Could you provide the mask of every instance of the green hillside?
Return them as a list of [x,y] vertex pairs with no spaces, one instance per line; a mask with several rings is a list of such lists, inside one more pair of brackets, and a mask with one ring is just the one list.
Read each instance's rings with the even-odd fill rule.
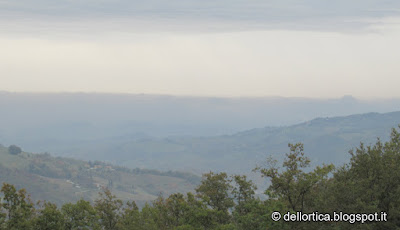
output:
[[15,155],[10,153],[9,148],[0,145],[0,183],[10,183],[15,185],[19,188],[25,188],[31,193],[33,200],[47,200],[59,204],[76,201],[81,198],[92,201],[96,199],[102,187],[109,187],[116,196],[123,200],[135,200],[139,204],[143,204],[147,201],[152,201],[160,194],[167,195],[173,193],[180,192],[184,193],[193,190],[200,178],[189,173],[173,172],[160,172],[155,170],[129,169],[115,166],[101,162],[88,162],[66,158],[54,157],[47,153],[41,154],[35,154],[24,152]]

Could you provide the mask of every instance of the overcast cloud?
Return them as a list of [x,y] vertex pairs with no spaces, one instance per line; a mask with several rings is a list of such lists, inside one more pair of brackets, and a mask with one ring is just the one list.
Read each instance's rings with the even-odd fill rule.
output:
[[359,0],[349,1],[322,1],[318,0],[298,1],[207,1],[124,1],[70,1],[29,0],[19,1],[0,0],[0,90],[17,91],[44,91],[51,92],[68,91],[170,94],[181,95],[248,96],[271,96],[336,97],[348,94],[358,97],[400,97],[399,84],[400,69],[398,62],[400,55],[400,21],[398,15],[400,7],[400,1]]

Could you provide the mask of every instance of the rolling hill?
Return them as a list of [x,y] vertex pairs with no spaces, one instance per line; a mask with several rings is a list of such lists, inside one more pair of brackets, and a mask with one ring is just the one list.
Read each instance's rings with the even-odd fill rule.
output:
[[167,195],[176,192],[184,192],[192,191],[196,185],[201,179],[193,174],[178,172],[161,172],[154,170],[131,169],[115,166],[101,162],[88,162],[66,158],[54,157],[47,153],[41,154],[35,154],[24,152],[15,155],[10,153],[8,148],[0,145],[0,183],[9,183],[28,190],[31,195],[33,200],[45,200],[53,202],[59,205],[68,202],[73,202],[81,198],[92,201],[96,199],[100,190],[104,187],[110,188],[115,195],[121,199],[126,200],[134,200],[140,205],[153,200],[160,194]]
[[[190,173],[174,172],[168,170],[190,171],[198,175],[208,171],[224,171],[230,173],[250,174],[251,170],[257,165],[261,165],[269,154],[280,160],[288,150],[287,143],[303,142],[306,154],[311,158],[313,164],[332,163],[339,165],[345,162],[350,158],[348,151],[358,146],[361,141],[367,144],[375,142],[378,137],[387,141],[391,129],[397,126],[400,122],[400,112],[382,113],[370,113],[339,117],[319,118],[289,126],[258,128],[230,135],[202,137],[194,137],[190,136],[178,137],[157,138],[145,136],[126,136],[118,138],[108,138],[99,140],[81,141],[61,148],[68,148],[71,157],[77,157],[83,160],[60,157],[54,157],[47,153],[35,154],[25,152],[15,155],[10,154],[8,148],[0,145],[0,182],[11,183],[29,190],[35,200],[49,200],[58,204],[76,200],[82,197],[88,200],[96,199],[99,189],[103,186],[110,186],[116,195],[125,200],[134,200],[141,204],[155,199],[159,193],[166,195],[176,192],[192,191],[201,178]],[[163,173],[157,170],[168,171]]]
[[199,174],[210,170],[215,171],[225,171],[231,173],[249,173],[256,165],[261,163],[269,155],[275,155],[279,160],[288,150],[288,143],[300,142],[304,143],[306,153],[315,164],[332,163],[339,165],[345,162],[349,159],[348,151],[358,146],[362,142],[369,144],[375,142],[379,136],[383,141],[388,139],[391,129],[396,127],[400,122],[400,111],[391,113],[370,113],[347,116],[315,119],[295,125],[288,126],[259,128],[237,133],[232,135],[226,135],[206,137],[180,137],[154,138],[146,137],[105,139],[101,142],[97,141],[82,142],[78,145],[68,146],[71,156],[87,159],[96,159],[108,161],[128,167],[152,168],[166,170],[180,170],[191,171]]

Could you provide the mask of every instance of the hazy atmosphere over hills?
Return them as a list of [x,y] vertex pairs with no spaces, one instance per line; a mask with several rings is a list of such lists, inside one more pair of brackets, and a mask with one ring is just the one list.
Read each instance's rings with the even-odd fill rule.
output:
[[256,98],[246,97],[225,98],[221,97],[181,97],[183,96],[117,94],[71,93],[48,94],[44,93],[18,93],[0,92],[0,105],[2,109],[0,124],[1,137],[7,142],[25,141],[29,139],[38,141],[47,139],[62,140],[92,139],[127,136],[132,135],[145,135],[158,137],[186,135],[203,136],[229,134],[250,129],[268,126],[277,126],[290,125],[310,120],[319,117],[343,116],[362,113],[375,112],[385,113],[395,111],[400,107],[400,99],[382,99],[362,100],[349,96],[331,99],[294,98],[282,97],[260,97]]
[[[260,183],[259,188],[264,189],[266,185],[260,178],[251,172],[257,165],[263,165],[269,155],[281,161],[287,151],[288,143],[304,142],[305,151],[312,160],[312,164],[332,163],[342,166],[350,157],[348,151],[358,146],[360,142],[372,145],[379,137],[384,140],[388,140],[390,130],[400,124],[400,112],[390,112],[400,108],[400,99],[361,100],[348,96],[335,99],[287,98],[279,97],[249,98],[197,97],[154,95],[67,93],[50,94],[46,93],[17,93],[1,92],[0,97],[0,106],[2,110],[0,117],[0,143],[4,146],[16,144],[28,152],[50,153],[54,156],[60,156],[86,160],[87,162],[62,158],[53,158],[48,155],[33,155],[29,154],[14,156],[8,154],[6,148],[2,147],[0,169],[3,173],[2,181],[11,180],[16,186],[29,188],[35,198],[40,199],[47,198],[59,204],[68,201],[73,201],[84,195],[85,199],[94,200],[98,191],[97,184],[107,185],[112,177],[115,184],[115,193],[124,199],[135,199],[141,206],[146,201],[153,200],[159,191],[167,194],[177,191],[192,191],[198,180],[195,176],[187,173],[162,173],[170,170],[194,173],[198,175],[208,171],[246,174]],[[133,190],[123,185],[124,180],[132,180],[135,185]],[[87,172],[96,165],[96,169],[94,180]],[[118,170],[110,174],[106,167],[113,167]],[[66,180],[78,183],[78,187],[71,185]],[[35,183],[26,182],[27,176]],[[128,171],[135,168],[142,168],[143,170]],[[64,165],[60,172],[59,163]],[[381,113],[368,113],[372,110]],[[127,167],[121,169],[117,165]],[[47,187],[47,192],[41,191]],[[155,169],[160,171],[146,170]]]
[[[103,94],[49,94],[9,93],[3,92],[0,96],[0,105],[3,109],[0,125],[0,137],[3,145],[17,144],[28,151],[39,152],[49,152],[55,155],[74,157],[79,159],[107,161],[125,166],[166,170],[183,170],[201,173],[210,170],[247,173],[261,160],[270,154],[281,155],[286,152],[288,142],[304,142],[306,150],[310,153],[314,162],[333,163],[344,163],[349,157],[347,151],[362,142],[373,143],[377,137],[385,138],[390,129],[400,124],[399,112],[383,114],[372,113],[362,114],[371,111],[375,111],[383,113],[393,111],[400,107],[400,100],[358,100],[350,96],[337,99],[273,98],[236,98],[184,97],[153,95]],[[361,114],[347,117],[337,117],[351,114]]]

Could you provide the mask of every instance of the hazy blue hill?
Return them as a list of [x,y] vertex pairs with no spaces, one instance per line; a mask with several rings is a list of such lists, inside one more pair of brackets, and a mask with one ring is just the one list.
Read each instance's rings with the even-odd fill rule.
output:
[[[129,167],[150,168],[164,170],[187,170],[199,173],[209,170],[215,170],[235,172],[248,172],[267,155],[274,154],[280,156],[287,151],[287,142],[304,142],[306,150],[312,157],[314,161],[340,163],[348,160],[348,150],[358,145],[360,141],[373,142],[376,137],[386,137],[392,127],[400,123],[399,112],[386,113],[400,108],[400,99],[361,100],[348,96],[336,99],[283,98],[279,97],[250,98],[183,97],[159,95],[104,94],[74,93],[44,94],[36,93],[16,93],[0,92],[0,143],[7,145],[16,144],[22,146],[29,152],[50,152],[55,155],[87,160],[100,160]],[[371,111],[381,112],[364,114]]]
[[[150,138],[138,139],[129,141],[107,142],[103,143],[108,149],[102,151],[99,147],[97,154],[84,156],[106,160],[112,160],[116,163],[131,167],[144,166],[152,168],[191,170],[198,173],[210,170],[248,173],[256,164],[260,164],[269,155],[273,155],[279,159],[288,151],[287,143],[301,142],[305,144],[305,150],[314,163],[331,163],[340,164],[348,161],[349,157],[348,151],[358,146],[360,142],[373,143],[379,137],[386,141],[391,129],[400,124],[400,112],[384,113],[370,113],[340,117],[324,118],[319,118],[292,126],[270,127],[249,130],[232,135],[225,135],[213,137],[174,137],[154,139]],[[86,148],[91,148],[87,142]],[[74,154],[84,154],[79,151]]]
[[268,126],[286,126],[300,123],[319,117],[326,117],[343,116],[373,111],[383,113],[395,111],[400,107],[400,99],[372,100],[359,100],[349,96],[333,99],[284,98],[280,97],[246,98],[185,97],[181,96],[149,95],[78,93],[16,93],[0,92],[0,143],[7,145],[15,143],[32,152],[43,152],[47,151],[57,155],[69,156],[80,149],[91,155],[99,151],[113,151],[117,147],[124,148],[121,143],[138,140],[144,142],[152,137],[161,138],[171,136],[215,136],[235,133],[254,128]]
[[[225,171],[229,173],[249,173],[258,164],[262,164],[269,154],[280,160],[288,150],[287,143],[303,142],[305,146],[305,151],[315,164],[328,163],[340,164],[348,161],[349,157],[348,151],[363,142],[369,144],[375,142],[378,137],[386,141],[391,129],[400,124],[400,111],[389,113],[370,113],[336,117],[323,117],[293,125],[251,129],[230,135],[208,136],[198,137],[188,136],[152,137],[142,133],[138,133],[104,136],[100,138],[90,136],[91,131],[85,134],[72,132],[68,134],[61,133],[58,137],[47,136],[48,140],[40,139],[43,145],[52,147],[51,151],[57,150],[71,157],[76,157],[87,161],[58,157],[53,157],[48,154],[33,154],[24,152],[17,155],[11,155],[6,147],[0,145],[0,182],[8,182],[29,189],[34,199],[46,199],[58,203],[75,200],[81,197],[90,200],[95,199],[98,191],[97,185],[107,186],[112,181],[113,190],[116,195],[126,200],[133,199],[140,203],[152,200],[161,192],[165,194],[190,191],[194,188],[199,178],[188,173],[170,172],[161,173],[160,171],[139,169],[131,170],[114,165],[121,165],[130,168],[146,168],[164,171],[171,170],[181,170],[194,172],[200,174],[210,170],[215,171]],[[83,130],[94,126],[72,121],[76,126],[65,126],[71,129]],[[56,136],[59,125],[48,129]],[[30,138],[40,138],[41,133],[37,132]],[[357,101],[346,98],[347,103],[357,103]],[[62,135],[75,138],[59,139]],[[13,113],[7,110],[2,116]],[[78,111],[69,111],[75,115]],[[115,163],[103,163],[95,160]],[[115,170],[107,169],[108,165]],[[29,115],[17,114],[21,117]],[[217,101],[225,105],[226,102]],[[79,138],[79,134],[86,138]],[[26,111],[30,109],[20,108]]]

